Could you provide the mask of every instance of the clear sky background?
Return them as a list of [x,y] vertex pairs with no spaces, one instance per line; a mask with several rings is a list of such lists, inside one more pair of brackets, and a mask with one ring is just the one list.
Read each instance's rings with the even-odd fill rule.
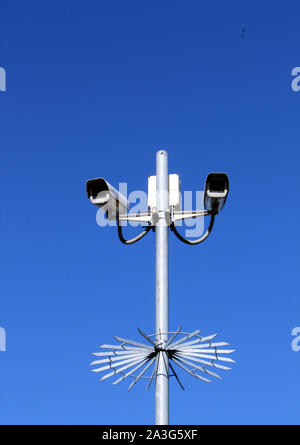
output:
[[128,382],[113,387],[109,380],[99,383],[99,376],[88,366],[100,344],[113,342],[113,335],[139,340],[138,327],[151,334],[154,330],[155,270],[155,239],[153,233],[132,247],[120,244],[115,227],[97,227],[96,210],[85,196],[85,180],[102,175],[115,185],[127,181],[129,190],[147,190],[147,176],[155,173],[155,152],[162,147],[168,151],[170,173],[180,173],[182,190],[202,190],[208,171],[226,171],[230,178],[230,194],[223,212],[217,217],[214,232],[202,246],[186,246],[170,235],[170,329],[176,329],[181,323],[186,331],[200,329],[206,335],[218,332],[220,341],[228,341],[236,351],[233,370],[222,374],[224,380],[206,384],[181,373],[186,392],[171,380],[170,419],[172,424],[299,424],[299,387],[300,353],[291,350],[291,330],[300,324],[299,283],[299,134],[300,94],[291,90],[291,68],[300,65],[300,4],[299,0],[233,1],[65,1],[8,1],[0,2],[0,64],[7,72],[7,92],[0,92],[1,200],[1,291],[0,324],[7,332],[7,352],[0,352],[0,424],[150,424],[154,422],[154,391],[145,392],[144,382],[127,393]]

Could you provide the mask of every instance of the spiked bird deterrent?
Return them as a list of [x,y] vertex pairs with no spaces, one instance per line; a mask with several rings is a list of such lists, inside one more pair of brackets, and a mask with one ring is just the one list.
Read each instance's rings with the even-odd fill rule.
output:
[[[151,382],[156,379],[160,361],[165,364],[164,368],[166,377],[174,376],[182,389],[184,388],[171,362],[172,362],[192,376],[205,382],[212,382],[208,377],[222,378],[217,374],[209,369],[216,368],[222,370],[230,370],[231,368],[218,362],[228,362],[233,364],[234,360],[221,354],[229,354],[235,351],[231,349],[222,349],[230,344],[223,342],[212,342],[217,334],[210,335],[205,337],[199,335],[201,331],[197,330],[191,333],[182,332],[181,327],[175,332],[169,332],[167,336],[171,335],[165,347],[161,347],[160,335],[153,334],[148,336],[138,329],[139,333],[147,340],[149,344],[143,344],[138,342],[117,337],[114,338],[121,343],[117,345],[109,345],[103,344],[100,348],[110,350],[106,352],[97,352],[92,354],[103,358],[93,361],[90,365],[105,365],[98,368],[93,369],[94,373],[108,370],[110,371],[99,380],[102,381],[110,377],[119,376],[112,384],[117,384],[129,377],[134,378],[128,389],[129,391],[141,378],[149,380],[146,390],[150,388]],[[155,341],[150,337],[156,337]],[[180,339],[174,340],[181,335]],[[149,375],[145,375],[148,370]]]

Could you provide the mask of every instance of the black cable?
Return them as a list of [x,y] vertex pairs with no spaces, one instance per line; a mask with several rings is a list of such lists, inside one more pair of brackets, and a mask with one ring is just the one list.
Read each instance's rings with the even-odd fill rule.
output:
[[174,221],[171,225],[171,229],[174,233],[178,239],[187,244],[191,245],[195,245],[200,243],[204,241],[210,234],[212,230],[214,223],[215,216],[214,212],[211,216],[210,223],[208,228],[204,235],[200,238],[192,241],[185,238],[178,232],[175,226]]
[[152,228],[152,226],[150,225],[141,233],[136,237],[129,240],[126,240],[123,236],[122,230],[122,226],[119,219],[117,218],[118,231],[118,235],[121,242],[128,245],[128,244],[132,244],[136,242],[145,236]]

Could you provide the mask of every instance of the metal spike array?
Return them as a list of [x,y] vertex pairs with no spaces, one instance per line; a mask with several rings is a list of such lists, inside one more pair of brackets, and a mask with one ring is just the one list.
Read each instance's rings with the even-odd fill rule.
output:
[[[219,354],[229,354],[235,350],[223,349],[218,349],[229,344],[225,342],[211,342],[218,334],[203,337],[199,335],[201,331],[197,330],[191,333],[181,332],[181,325],[176,331],[167,333],[170,337],[165,347],[162,348],[160,340],[162,334],[158,334],[147,335],[138,328],[139,333],[147,340],[150,345],[118,337],[113,337],[121,343],[118,345],[103,345],[99,347],[102,349],[109,349],[109,351],[93,353],[96,356],[105,357],[94,361],[90,365],[105,365],[92,370],[98,372],[109,370],[100,380],[101,381],[116,375],[122,375],[112,383],[117,384],[129,377],[134,379],[127,390],[129,390],[141,379],[150,379],[145,390],[149,390],[152,380],[156,379],[158,366],[161,359],[165,365],[165,374],[167,377],[174,376],[182,389],[184,388],[173,366],[174,363],[180,368],[192,376],[206,382],[212,382],[207,376],[215,377],[221,379],[219,375],[206,368],[209,367],[218,368],[224,370],[230,370],[230,367],[223,365],[217,362],[235,362],[230,358]],[[152,373],[148,376],[145,374],[148,370]],[[179,335],[183,336],[179,339],[175,340]],[[153,364],[153,371],[150,370]],[[189,341],[192,337],[193,341]]]

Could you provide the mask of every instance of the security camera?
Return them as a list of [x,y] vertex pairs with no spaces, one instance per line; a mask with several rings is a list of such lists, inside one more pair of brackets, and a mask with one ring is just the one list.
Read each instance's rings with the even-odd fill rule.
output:
[[224,173],[210,173],[207,177],[205,186],[204,199],[204,206],[206,210],[219,212],[223,207],[225,203],[229,190],[229,183],[228,176]]
[[103,178],[95,178],[87,181],[86,186],[87,195],[90,200],[93,204],[97,206],[105,212],[109,220],[115,220],[119,214],[125,214],[129,206],[127,199],[121,194],[110,184]]

